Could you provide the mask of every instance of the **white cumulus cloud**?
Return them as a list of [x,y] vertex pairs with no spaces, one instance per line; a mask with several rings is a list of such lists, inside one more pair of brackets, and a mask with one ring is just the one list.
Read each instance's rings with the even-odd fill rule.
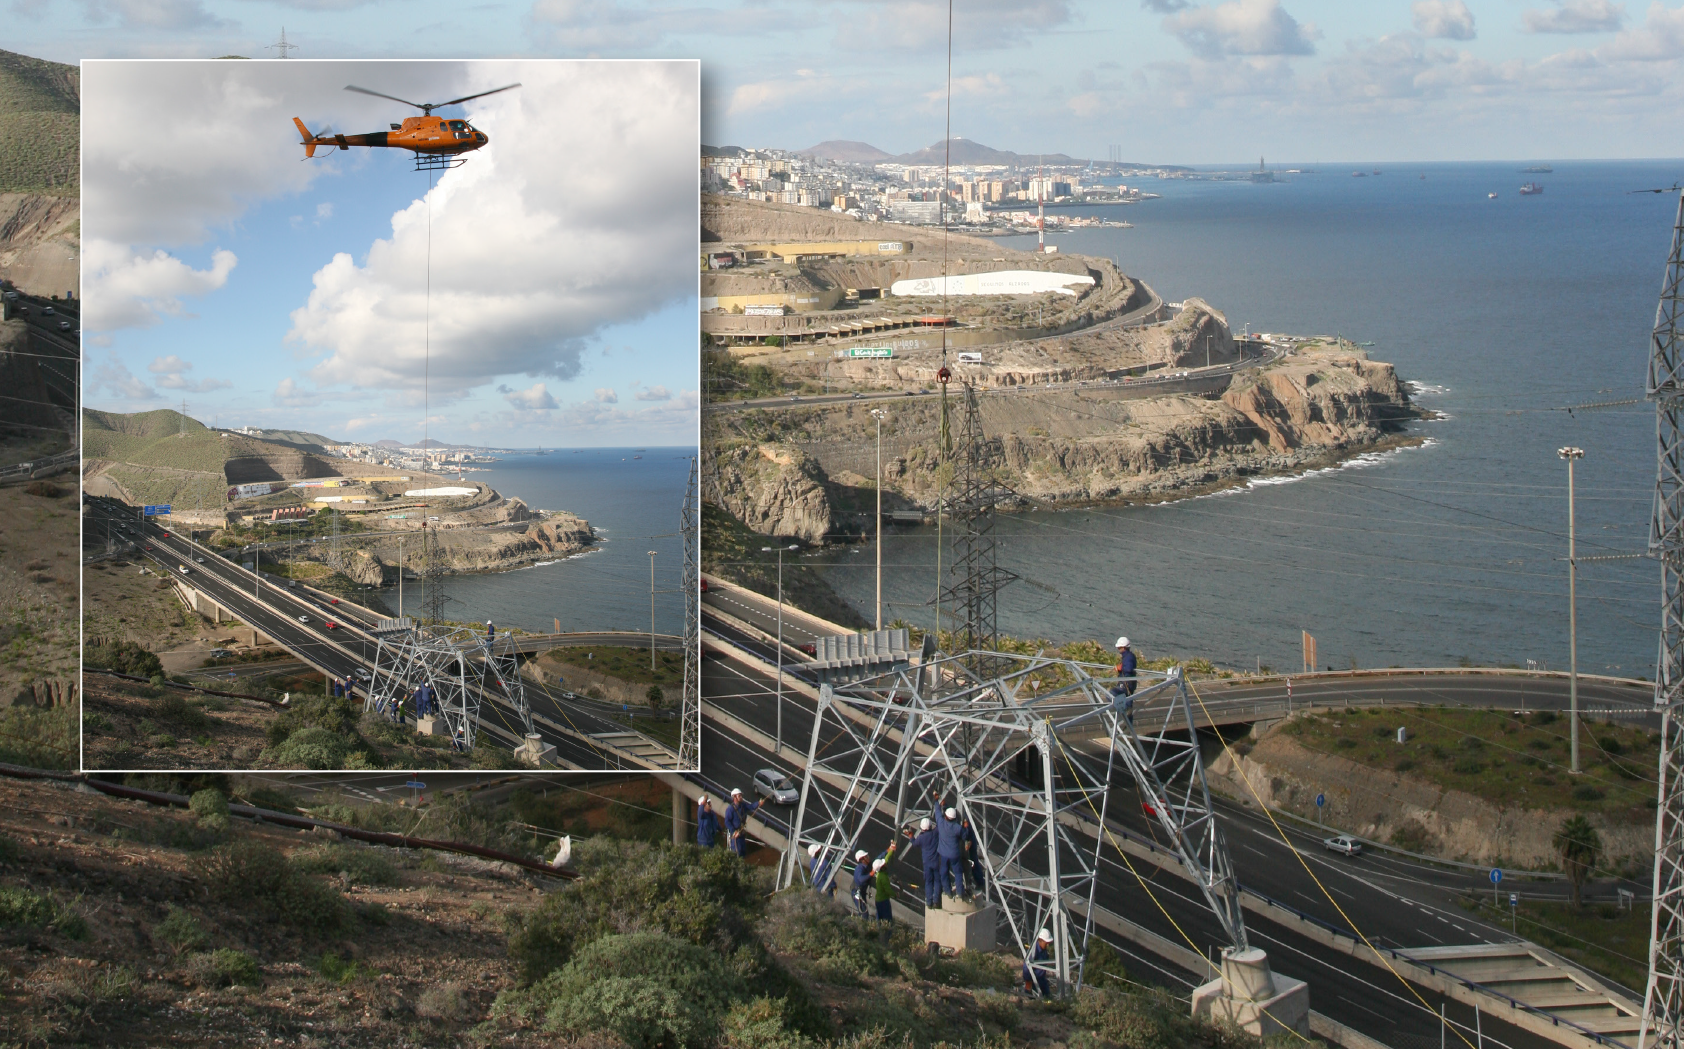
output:
[[615,391],[611,388],[597,388],[594,392],[594,401],[599,404],[614,404],[618,403],[618,397]]
[[1622,32],[1606,46],[1597,49],[1597,57],[1611,61],[1650,61],[1657,62],[1674,61],[1684,55],[1684,6],[1674,9],[1655,1],[1648,9],[1643,26]]
[[148,371],[160,377],[155,380],[158,387],[168,389],[199,393],[232,387],[231,381],[215,379],[206,379],[196,383],[186,378],[184,373],[192,369],[193,365],[175,354],[155,358],[148,366]]
[[[696,66],[689,62],[573,63],[475,63],[463,88],[484,90],[519,80],[523,87],[467,104],[468,116],[491,137],[490,145],[441,177],[429,194],[393,216],[391,237],[376,241],[361,259],[344,252],[316,272],[307,304],[293,312],[289,340],[320,359],[309,374],[319,385],[418,390],[426,373],[441,398],[510,373],[570,380],[578,374],[586,339],[607,325],[628,322],[695,294],[696,209],[695,170],[700,102]],[[560,110],[575,116],[558,122]]]
[[223,249],[213,252],[210,268],[198,270],[162,249],[143,251],[104,239],[91,238],[83,245],[84,303],[84,328],[92,332],[153,325],[168,317],[187,315],[182,298],[202,296],[223,287],[238,261],[234,253]]
[[1605,0],[1566,0],[1557,6],[1544,9],[1527,9],[1522,16],[1522,25],[1527,32],[1537,33],[1579,34],[1613,31],[1622,27],[1626,16],[1625,4]]
[[1321,35],[1313,24],[1299,22],[1284,9],[1278,0],[1232,0],[1218,5],[1187,8],[1164,19],[1164,27],[1180,39],[1192,52],[1210,57],[1226,55],[1253,56],[1306,55],[1314,53],[1314,43]]
[[1415,29],[1426,36],[1441,39],[1470,40],[1476,37],[1474,16],[1464,0],[1418,0],[1411,7]]
[[90,385],[94,391],[103,390],[118,398],[142,401],[159,399],[159,395],[142,380],[133,375],[116,354],[112,352],[100,365],[93,375]]
[[664,402],[670,400],[672,395],[664,385],[653,385],[639,390],[635,394],[635,399],[640,401],[655,402]]
[[524,390],[516,390],[505,385],[498,387],[498,392],[502,394],[507,402],[521,410],[548,410],[557,408],[558,404],[547,390],[545,383],[540,382]]

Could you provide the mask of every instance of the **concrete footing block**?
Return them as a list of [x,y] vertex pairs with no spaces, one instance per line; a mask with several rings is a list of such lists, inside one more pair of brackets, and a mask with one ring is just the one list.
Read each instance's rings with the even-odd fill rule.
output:
[[1272,974],[1264,951],[1254,948],[1243,951],[1224,951],[1221,977],[1195,989],[1192,996],[1193,1017],[1214,1021],[1226,1021],[1252,1034],[1265,1038],[1290,1029],[1306,1037],[1310,1035],[1309,991],[1305,981]]
[[925,941],[953,949],[991,952],[995,949],[998,920],[998,909],[990,903],[968,902],[943,894],[941,910],[925,910]]

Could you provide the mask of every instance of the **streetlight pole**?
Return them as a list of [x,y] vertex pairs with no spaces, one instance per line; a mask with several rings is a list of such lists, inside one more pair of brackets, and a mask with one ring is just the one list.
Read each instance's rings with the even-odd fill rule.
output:
[[881,593],[882,587],[882,485],[881,432],[882,422],[887,413],[881,409],[871,409],[876,422],[876,574],[875,597],[875,630],[883,630]]
[[655,580],[654,561],[657,552],[652,550],[647,552],[650,559],[650,608],[651,616],[650,639],[651,673],[655,673],[656,667],[655,642],[655,604],[654,599],[655,591],[654,584]]
[[1584,456],[1583,449],[1571,446],[1558,448],[1558,455],[1568,463],[1569,524],[1570,639],[1570,771],[1574,774],[1580,773],[1579,754],[1579,722],[1577,688],[1576,625],[1576,562],[1574,496],[1574,461]]
[[[781,755],[783,677],[782,664],[783,645],[782,636],[782,589],[781,585],[783,552],[786,547],[780,546],[776,548],[778,556],[777,573],[777,619],[776,652],[777,679],[776,704],[775,755]],[[799,549],[797,544],[790,544],[786,549],[795,550]],[[762,546],[762,552],[770,552],[775,548]]]
[[400,535],[398,542],[399,549],[398,566],[398,618],[403,618],[403,578],[404,570],[403,547],[403,539]]

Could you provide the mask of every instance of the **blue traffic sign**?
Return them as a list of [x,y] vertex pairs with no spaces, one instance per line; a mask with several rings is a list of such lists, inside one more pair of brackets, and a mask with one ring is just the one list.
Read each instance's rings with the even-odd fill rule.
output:
[[1503,878],[1503,873],[1501,869],[1493,868],[1490,872],[1489,877],[1490,881],[1495,885],[1501,882]]
[[168,515],[172,513],[172,506],[168,504],[160,505],[147,505],[143,506],[143,514],[147,516],[160,515]]
[[423,789],[427,786],[424,782],[416,780],[412,780],[405,783],[404,787],[417,790]]
[[1319,792],[1315,799],[1315,803],[1318,808],[1325,806],[1325,795]]

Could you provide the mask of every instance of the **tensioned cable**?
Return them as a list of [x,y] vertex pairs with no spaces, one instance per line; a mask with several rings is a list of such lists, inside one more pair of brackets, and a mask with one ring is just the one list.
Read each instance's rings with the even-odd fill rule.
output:
[[[1351,918],[1319,878],[1287,835],[1243,771],[1238,758],[1232,751],[1224,734],[1215,725],[1215,720],[1192,681],[1184,678],[1187,689],[1198,703],[1201,711],[1212,726],[1225,753],[1233,764],[1240,780],[1244,783],[1261,810],[1268,818],[1277,835],[1350,929],[1385,967],[1407,988],[1425,1010],[1434,1011],[1417,989],[1393,965],[1383,952],[1373,944],[1369,938]],[[1458,1031],[1458,1036],[1469,1049],[1474,1049],[1474,1044]]]

